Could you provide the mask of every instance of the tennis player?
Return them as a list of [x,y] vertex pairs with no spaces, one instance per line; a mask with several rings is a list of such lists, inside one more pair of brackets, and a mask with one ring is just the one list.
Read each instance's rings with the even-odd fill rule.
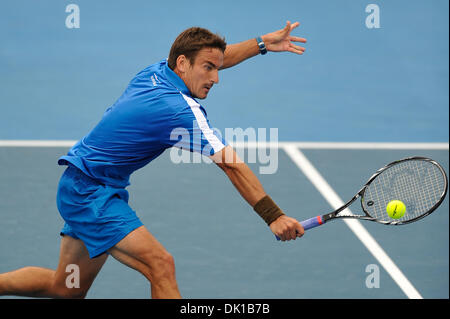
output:
[[[58,210],[65,222],[61,235],[60,259],[56,270],[37,267],[26,267],[0,275],[0,295],[11,295],[60,298],[83,298],[109,255],[143,274],[151,283],[151,297],[156,298],[181,298],[176,281],[174,259],[169,253],[145,227],[128,204],[128,193],[126,189],[131,174],[157,157],[166,149],[173,146],[208,155],[225,173],[242,196],[267,224],[273,233],[284,241],[303,236],[304,230],[298,221],[286,215],[265,192],[258,179],[228,144],[211,129],[205,109],[198,101],[206,98],[212,87],[219,82],[218,70],[234,66],[249,58],[269,51],[302,54],[305,49],[293,42],[306,43],[305,38],[291,36],[291,31],[299,26],[298,22],[292,24],[288,21],[283,29],[236,44],[227,45],[223,38],[203,28],[193,27],[182,32],[173,43],[169,57],[144,69],[134,77],[121,97],[106,111],[96,127],[72,147],[67,154],[59,159],[59,165],[68,165],[59,182],[57,197]],[[67,265],[77,265],[79,269],[79,287],[67,286]]]

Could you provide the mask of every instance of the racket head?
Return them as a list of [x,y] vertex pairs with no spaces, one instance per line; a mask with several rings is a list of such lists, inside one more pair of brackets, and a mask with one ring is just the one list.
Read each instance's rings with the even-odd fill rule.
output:
[[[415,156],[392,162],[379,170],[372,176],[360,192],[362,209],[369,219],[385,224],[392,225],[400,225],[410,223],[418,220],[432,213],[442,202],[446,195],[448,187],[448,181],[446,173],[439,163],[429,158]],[[401,218],[397,219],[392,218],[387,214],[386,207],[391,200],[400,200],[406,205],[406,212]]]

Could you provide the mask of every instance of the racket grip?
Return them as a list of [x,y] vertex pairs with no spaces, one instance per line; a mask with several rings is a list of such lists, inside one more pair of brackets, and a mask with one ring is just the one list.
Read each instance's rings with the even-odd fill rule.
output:
[[322,225],[324,223],[321,215],[300,222],[300,223],[303,227],[305,231],[306,230]]
[[[310,229],[321,225],[324,223],[321,215],[318,216],[314,217],[300,222],[300,223],[303,227],[305,231]],[[278,241],[281,240],[278,236],[275,235],[275,236]]]

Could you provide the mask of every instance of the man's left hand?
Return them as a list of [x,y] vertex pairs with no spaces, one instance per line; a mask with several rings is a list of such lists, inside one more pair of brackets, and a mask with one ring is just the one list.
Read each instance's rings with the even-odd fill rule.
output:
[[292,30],[296,28],[300,25],[299,22],[292,23],[289,21],[287,21],[286,26],[282,29],[262,36],[262,38],[268,51],[277,52],[284,52],[286,51],[302,55],[306,48],[294,44],[294,42],[306,43],[307,39],[290,35]]

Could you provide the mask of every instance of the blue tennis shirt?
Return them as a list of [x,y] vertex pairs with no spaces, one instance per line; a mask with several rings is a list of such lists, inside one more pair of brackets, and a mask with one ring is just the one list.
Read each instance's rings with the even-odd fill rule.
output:
[[163,60],[146,68],[137,74],[131,81],[125,91],[115,103],[107,109],[99,123],[84,137],[73,146],[66,155],[59,158],[58,165],[65,165],[72,164],[89,176],[107,185],[118,187],[125,187],[129,185],[129,177],[135,171],[143,167],[160,155],[168,148],[174,146],[191,151],[195,151],[208,156],[220,151],[225,147],[226,141],[210,126],[205,109],[192,96],[182,79],[168,67],[167,61]]

